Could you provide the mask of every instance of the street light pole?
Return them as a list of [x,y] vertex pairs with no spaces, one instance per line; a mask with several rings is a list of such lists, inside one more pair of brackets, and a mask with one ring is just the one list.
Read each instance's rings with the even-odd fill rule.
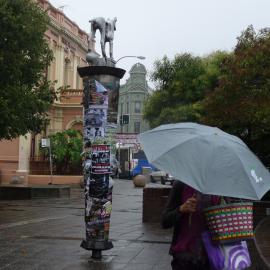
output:
[[115,63],[115,64],[121,60],[121,59],[126,58],[137,58],[141,60],[147,59],[143,56],[122,56],[124,57],[120,57]]
[[51,146],[51,144],[49,144],[49,154],[50,168],[50,183],[48,184],[52,185],[53,181],[53,174],[52,161]]

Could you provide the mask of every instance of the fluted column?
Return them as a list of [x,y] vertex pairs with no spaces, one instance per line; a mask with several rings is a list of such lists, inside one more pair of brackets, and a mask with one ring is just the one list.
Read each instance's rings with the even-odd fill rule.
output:
[[19,139],[19,151],[18,170],[16,171],[16,175],[23,176],[24,178],[24,184],[28,184],[29,166],[30,157],[31,145],[31,134],[29,133],[24,136],[20,136]]

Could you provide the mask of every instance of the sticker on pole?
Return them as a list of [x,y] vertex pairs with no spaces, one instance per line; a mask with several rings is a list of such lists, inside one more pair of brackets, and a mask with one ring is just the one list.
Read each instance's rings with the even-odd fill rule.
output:
[[110,166],[110,146],[108,145],[92,145],[92,164],[91,173],[94,174],[109,174],[111,173]]

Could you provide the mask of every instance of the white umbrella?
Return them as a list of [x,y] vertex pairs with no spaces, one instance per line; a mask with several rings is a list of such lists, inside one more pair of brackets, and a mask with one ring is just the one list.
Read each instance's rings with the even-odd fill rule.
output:
[[220,129],[194,123],[179,123],[173,124],[163,125],[141,134],[138,139],[142,145],[149,162],[154,164],[157,167],[171,174],[178,179],[199,191],[205,194],[210,194],[256,200],[261,199],[264,194],[270,189],[270,173],[261,162],[250,150],[242,140],[237,137],[224,132]]

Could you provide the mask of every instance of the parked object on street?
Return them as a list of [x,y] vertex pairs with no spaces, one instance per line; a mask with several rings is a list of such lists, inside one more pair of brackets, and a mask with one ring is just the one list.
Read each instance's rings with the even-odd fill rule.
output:
[[237,137],[224,132],[218,128],[201,125],[194,123],[179,123],[175,124],[162,125],[156,128],[141,134],[139,138],[148,159],[153,164],[157,167],[171,174],[178,179],[197,190],[205,194],[219,195],[224,196],[255,200],[261,199],[266,192],[270,189],[270,173],[261,162],[250,150],[242,140]]
[[133,177],[139,174],[142,174],[142,168],[145,167],[150,167],[153,171],[157,169],[145,159],[139,159],[137,164],[132,171],[132,175]]
[[135,175],[137,176],[133,177],[133,182],[135,187],[145,187],[147,180],[146,176],[144,175]]
[[153,171],[150,175],[150,181],[153,183],[159,182],[164,185],[168,182],[169,183],[172,185],[174,180],[175,180],[173,176],[165,172],[166,171],[156,170],[158,171]]

